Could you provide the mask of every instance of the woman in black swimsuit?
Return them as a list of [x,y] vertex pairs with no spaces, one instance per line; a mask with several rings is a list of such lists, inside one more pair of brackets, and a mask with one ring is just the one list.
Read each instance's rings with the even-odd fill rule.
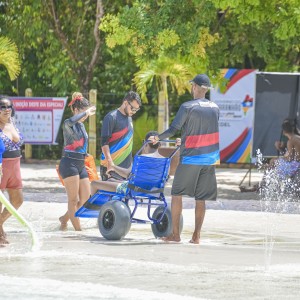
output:
[[83,97],[81,93],[75,92],[72,97],[72,100],[69,105],[73,113],[72,117],[65,120],[63,125],[64,147],[62,158],[60,162],[59,169],[68,197],[68,210],[65,215],[64,215],[59,218],[61,224],[60,229],[62,230],[66,230],[68,220],[70,219],[75,230],[80,232],[81,228],[79,219],[75,217],[76,210],[82,206],[85,200],[89,198],[90,194],[90,184],[84,161],[87,154],[88,136],[83,123],[88,117],[95,114],[96,110],[95,106],[90,106],[89,101]]

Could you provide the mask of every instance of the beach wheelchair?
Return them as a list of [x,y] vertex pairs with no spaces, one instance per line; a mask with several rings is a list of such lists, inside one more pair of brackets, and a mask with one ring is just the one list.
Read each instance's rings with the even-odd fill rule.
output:
[[[173,151],[169,157],[161,158],[150,157],[141,155],[142,149],[148,142],[147,140],[134,157],[132,169],[128,179],[128,186],[125,194],[110,192],[99,190],[75,213],[75,217],[86,218],[98,218],[98,225],[101,235],[108,240],[119,240],[125,237],[131,227],[131,223],[150,223],[154,236],[158,238],[170,235],[172,232],[172,223],[171,212],[164,195],[164,188],[169,176],[170,163],[172,158],[180,148],[178,147]],[[147,219],[139,219],[135,217],[137,209],[142,206],[147,206]],[[182,229],[183,219],[181,215],[180,222],[180,232]],[[164,140],[160,142],[175,143],[175,141],[168,140]]]

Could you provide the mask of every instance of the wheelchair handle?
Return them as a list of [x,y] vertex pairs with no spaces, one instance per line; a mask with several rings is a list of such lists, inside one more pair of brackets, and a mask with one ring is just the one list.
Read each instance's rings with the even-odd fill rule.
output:
[[[148,140],[144,141],[144,142],[141,148],[137,151],[136,155],[139,155],[144,147],[146,145],[151,142],[149,141],[151,140]],[[180,146],[177,146],[175,150],[173,151],[169,157],[170,158],[172,158],[177,152],[180,148]],[[158,142],[172,143],[176,143],[176,140],[159,140]]]

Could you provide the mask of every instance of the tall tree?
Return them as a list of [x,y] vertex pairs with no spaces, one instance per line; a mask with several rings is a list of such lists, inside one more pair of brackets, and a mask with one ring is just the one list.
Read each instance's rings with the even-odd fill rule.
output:
[[298,30],[300,21],[299,1],[295,0],[196,0],[183,1],[179,6],[177,0],[156,1],[152,0],[136,0],[133,5],[124,7],[119,15],[106,15],[101,26],[102,30],[106,32],[106,42],[109,47],[113,48],[117,45],[128,47],[133,55],[146,57],[148,60],[155,59],[163,53],[176,59],[180,55],[200,70],[204,68],[212,71],[224,67],[251,68],[257,68],[261,70],[280,71],[299,71],[300,49],[300,31]]
[[85,92],[89,89],[92,81],[96,80],[93,76],[95,68],[100,59],[101,39],[98,27],[104,14],[103,0],[94,1],[90,0],[82,1],[66,1],[44,0],[40,1],[28,0],[23,1],[13,1],[5,2],[5,14],[1,17],[5,19],[6,33],[16,38],[19,48],[24,60],[24,65],[22,77],[27,78],[32,75],[28,72],[33,72],[45,86],[49,86],[62,91],[70,90],[78,88]]
[[[82,9],[82,15],[70,14],[70,19],[68,21],[70,25],[78,23],[77,24],[74,29],[70,26],[70,31],[72,35],[65,33],[63,29],[68,27],[63,24],[66,17],[65,12],[70,12],[68,7],[70,3],[66,3],[67,7],[63,6],[59,7],[59,2],[52,0],[44,0],[47,9],[48,19],[59,41],[70,60],[74,62],[75,74],[77,75],[78,81],[83,90],[87,91],[93,74],[93,70],[99,58],[99,53],[101,42],[98,29],[104,13],[102,0],[96,0],[96,8],[90,11],[91,5],[90,0],[83,3],[77,2],[78,9]],[[94,45],[89,49],[84,46],[84,37],[81,32],[83,32],[87,22],[86,16],[93,12],[94,10],[93,27],[92,33],[94,41]]]
[[190,67],[182,71],[182,79],[186,80],[186,74],[207,71],[218,76],[218,69],[223,67],[252,68],[274,71],[292,71],[299,70],[300,34],[298,29],[300,20],[300,11],[296,0],[208,0],[191,0],[182,2],[178,6],[178,1],[174,0],[157,1],[153,0],[136,0],[131,7],[127,6],[117,15],[106,15],[100,27],[102,31],[106,32],[106,42],[109,48],[115,49],[118,45],[128,48],[130,53],[135,57],[140,69],[135,75],[134,81],[139,91],[145,93],[151,84],[154,77],[158,78],[157,83],[159,94],[158,108],[160,130],[165,128],[167,119],[162,116],[168,116],[168,90],[167,86],[169,73],[173,66],[178,66],[180,60]]
[[300,62],[300,31],[298,30],[300,22],[300,17],[299,2],[296,0],[271,0],[267,1],[259,0],[239,0],[235,1],[221,0],[215,0],[211,1],[219,8],[219,26],[215,28],[220,34],[222,41],[217,45],[218,49],[214,49],[215,53],[223,52],[223,57],[218,57],[215,55],[217,65],[221,62],[226,66],[231,66],[256,68],[265,71],[284,71],[286,72],[299,70]]
[[[148,0],[150,1],[138,0],[130,7],[124,7],[123,12],[116,16],[108,14],[104,19],[100,27],[106,34],[106,42],[109,48],[115,49],[118,46],[123,46],[128,48],[130,53],[136,58],[137,65],[141,69],[134,75],[134,82],[138,90],[144,97],[149,88],[152,92],[155,85],[158,91],[157,95],[158,103],[158,130],[161,132],[168,127],[169,119],[168,92],[171,91],[175,92],[179,95],[190,89],[188,82],[194,72],[205,72],[209,62],[209,58],[206,53],[206,49],[218,40],[218,34],[210,34],[209,29],[210,20],[209,16],[213,14],[206,8],[207,12],[206,17],[200,18],[193,14],[194,5],[189,2],[183,2],[178,5],[178,1],[172,0],[160,1]],[[185,34],[189,31],[189,35]]]

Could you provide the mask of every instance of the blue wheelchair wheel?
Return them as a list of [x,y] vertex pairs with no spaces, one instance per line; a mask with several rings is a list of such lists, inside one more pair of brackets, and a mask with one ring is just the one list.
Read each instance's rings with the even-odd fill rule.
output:
[[109,240],[120,240],[126,236],[130,229],[131,225],[130,215],[130,211],[128,207],[124,202],[118,200],[114,200],[108,202],[103,205],[99,213],[98,220],[98,225],[101,235],[105,238]]
[[[166,237],[172,234],[173,229],[171,211],[169,207],[167,207],[166,211],[162,219],[159,223],[154,224],[156,223],[151,224],[151,228],[153,233],[155,237],[159,238],[162,237]],[[162,215],[164,210],[164,206],[158,206],[153,213],[152,218],[156,220],[160,219]],[[181,234],[183,227],[183,217],[181,213],[180,219],[180,223],[179,228]]]

